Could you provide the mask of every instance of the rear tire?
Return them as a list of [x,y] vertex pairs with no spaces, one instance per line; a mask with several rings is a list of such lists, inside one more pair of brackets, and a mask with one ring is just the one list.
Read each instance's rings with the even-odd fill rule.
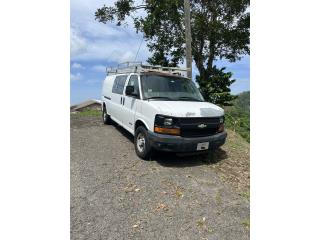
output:
[[104,105],[102,114],[103,122],[104,124],[109,125],[113,122],[112,121],[110,115],[108,115],[106,109]]
[[136,129],[135,133],[134,140],[135,149],[137,156],[144,160],[150,160],[152,149],[150,145],[150,141],[149,141],[146,128],[142,126],[140,126]]

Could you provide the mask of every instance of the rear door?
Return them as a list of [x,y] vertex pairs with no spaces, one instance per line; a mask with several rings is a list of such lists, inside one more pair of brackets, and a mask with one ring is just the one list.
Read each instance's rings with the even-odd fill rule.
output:
[[112,94],[111,98],[112,106],[110,110],[111,110],[111,118],[116,122],[121,125],[123,125],[122,114],[122,107],[124,96],[123,97],[124,88],[128,75],[119,75],[115,77],[114,83],[112,89]]
[[129,78],[128,82],[126,86],[134,86],[134,93],[138,96],[127,96],[124,91],[123,111],[123,115],[122,117],[123,121],[123,125],[126,129],[132,133],[134,133],[135,113],[138,105],[141,104],[140,96],[140,92],[139,77],[137,74],[131,74]]

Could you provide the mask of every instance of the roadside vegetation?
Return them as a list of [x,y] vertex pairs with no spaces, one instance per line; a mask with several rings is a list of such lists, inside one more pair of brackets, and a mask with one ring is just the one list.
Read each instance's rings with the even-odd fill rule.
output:
[[[213,169],[222,180],[232,186],[237,192],[241,196],[245,199],[250,200],[250,144],[242,137],[237,133],[232,130],[227,129],[228,136],[226,142],[220,149],[216,150],[212,156],[208,158],[209,168]],[[209,164],[213,162],[215,164]]]
[[101,114],[101,111],[90,109],[87,110],[75,113],[73,113],[79,116],[101,116],[102,112]]
[[225,120],[226,128],[227,128],[236,132],[242,136],[247,142],[250,142],[250,91],[246,91],[238,95],[238,97],[232,102],[233,106],[228,106],[224,107],[225,111]]

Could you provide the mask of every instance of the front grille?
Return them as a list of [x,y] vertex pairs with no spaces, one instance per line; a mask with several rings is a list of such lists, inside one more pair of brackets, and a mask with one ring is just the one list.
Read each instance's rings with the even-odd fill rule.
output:
[[[179,118],[180,122],[181,134],[182,137],[191,137],[189,138],[196,137],[202,137],[211,136],[217,133],[219,128],[220,122],[220,118],[218,117],[214,117],[216,118]],[[207,127],[201,128],[199,127],[199,125],[204,125]]]

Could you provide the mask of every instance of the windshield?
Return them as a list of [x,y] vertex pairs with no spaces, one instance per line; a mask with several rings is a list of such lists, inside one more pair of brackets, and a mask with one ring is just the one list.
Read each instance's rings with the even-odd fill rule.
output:
[[180,101],[204,101],[203,97],[198,89],[192,81],[188,79],[179,77],[162,76],[156,75],[142,75],[141,78],[142,89],[144,98],[148,99],[152,99]]

